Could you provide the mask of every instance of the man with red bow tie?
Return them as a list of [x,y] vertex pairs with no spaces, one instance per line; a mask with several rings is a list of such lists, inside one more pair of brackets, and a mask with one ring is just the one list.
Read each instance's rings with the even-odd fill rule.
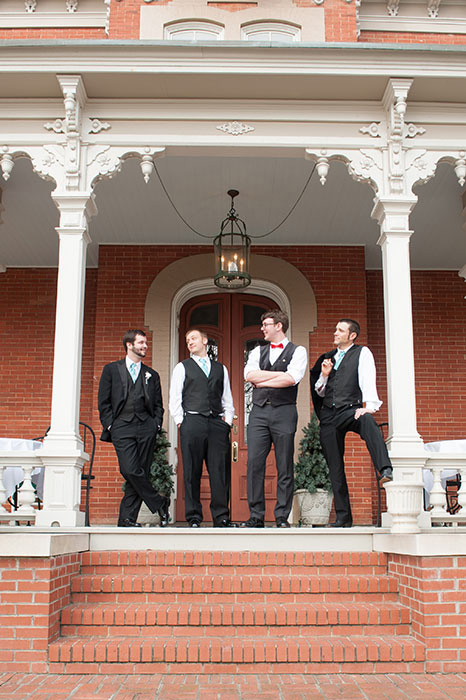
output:
[[261,317],[262,330],[266,343],[255,348],[250,354],[244,370],[244,379],[254,385],[252,396],[253,407],[250,414],[247,432],[248,448],[247,477],[247,490],[250,518],[241,524],[242,527],[264,527],[265,509],[265,496],[264,489],[266,460],[273,444],[274,448],[277,472],[277,499],[274,512],[277,527],[284,528],[289,527],[288,518],[292,506],[293,488],[294,441],[297,424],[297,413],[296,404],[298,385],[306,370],[307,362],[307,352],[303,346],[297,346],[290,342],[285,334],[289,326],[288,316],[280,310],[266,311]]

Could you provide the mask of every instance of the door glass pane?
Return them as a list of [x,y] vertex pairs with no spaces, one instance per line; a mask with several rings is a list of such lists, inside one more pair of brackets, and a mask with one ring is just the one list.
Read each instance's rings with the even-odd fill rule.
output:
[[209,337],[208,339],[207,352],[208,357],[212,360],[218,360],[218,341]]
[[210,304],[208,305],[203,305],[196,308],[191,312],[189,320],[189,327],[200,326],[201,328],[204,326],[211,326],[218,327],[219,321],[219,304]]
[[[252,399],[253,385],[249,382],[245,382],[244,387],[244,444],[247,445],[247,428],[249,420],[249,416],[253,406]],[[263,339],[250,339],[245,342],[244,351],[244,365],[246,365],[249,355],[254,348],[260,344]]]
[[243,305],[243,313],[242,326],[243,328],[247,327],[256,326],[260,327],[261,323],[261,315],[267,310],[265,307],[261,306]]

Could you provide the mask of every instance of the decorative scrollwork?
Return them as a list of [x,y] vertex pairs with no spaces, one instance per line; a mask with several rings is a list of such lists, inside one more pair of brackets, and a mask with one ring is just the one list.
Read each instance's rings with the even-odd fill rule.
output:
[[248,125],[237,121],[225,123],[216,127],[217,129],[235,136],[254,131],[254,127]]
[[58,134],[61,133],[65,133],[65,127],[64,120],[60,119],[57,118],[54,122],[48,122],[43,125],[46,130],[53,131]]
[[78,0],[66,0],[66,6],[67,12],[72,13],[76,12],[78,8]]
[[455,163],[455,172],[457,176],[460,185],[463,186],[466,180],[466,151],[460,151],[459,156]]
[[405,125],[403,136],[407,138],[414,138],[418,135],[420,135],[424,134],[426,130],[422,127],[420,127],[412,123],[409,123]]
[[6,182],[9,178],[11,173],[14,165],[13,157],[8,153],[8,147],[4,146],[2,149],[3,153],[0,158],[0,165],[2,172],[3,177]]
[[427,0],[427,9],[428,15],[430,18],[434,18],[434,19],[438,17],[439,9],[441,2],[441,0]]
[[88,131],[88,133],[92,133],[96,134],[101,132],[101,131],[110,129],[111,127],[110,123],[105,122],[101,122],[98,118],[94,118],[90,120],[90,127]]
[[25,0],[25,10],[27,13],[31,13],[35,12],[37,4],[37,0]]
[[400,0],[387,0],[387,11],[390,16],[396,16],[398,15]]
[[370,125],[364,126],[359,129],[360,133],[367,134],[372,137],[375,138],[381,137],[380,128],[380,122],[372,122]]

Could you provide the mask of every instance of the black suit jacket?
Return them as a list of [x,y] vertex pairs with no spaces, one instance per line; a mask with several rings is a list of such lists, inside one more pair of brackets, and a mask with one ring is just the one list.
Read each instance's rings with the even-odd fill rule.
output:
[[[127,372],[125,359],[104,365],[99,385],[98,398],[98,407],[100,419],[103,429],[100,440],[112,443],[111,435],[109,428],[122,410],[127,397]],[[153,369],[141,363],[141,369],[146,409],[154,419],[160,431],[164,412],[159,374]]]
[[337,348],[321,355],[316,362],[310,372],[310,381],[311,395],[315,411],[319,420],[323,402],[323,397],[320,397],[315,390],[315,384],[320,376],[322,363],[324,359],[331,358],[334,364],[333,359],[337,352]]

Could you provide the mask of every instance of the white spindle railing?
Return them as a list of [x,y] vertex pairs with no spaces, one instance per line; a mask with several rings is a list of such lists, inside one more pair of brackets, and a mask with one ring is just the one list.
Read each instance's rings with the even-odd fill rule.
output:
[[[37,511],[34,507],[37,498],[35,490],[32,484],[32,474],[33,470],[44,466],[39,457],[37,452],[27,451],[18,451],[0,450],[0,522],[30,521],[35,521]],[[4,470],[10,467],[19,467],[23,469],[24,475],[22,484],[17,493],[17,509],[10,512],[3,505],[6,501],[6,491],[3,482],[3,478]]]
[[[435,456],[429,456],[426,461],[425,468],[432,473],[433,481],[433,486],[430,492],[430,504],[431,508],[430,513],[432,523],[451,523],[456,525],[466,523],[466,454],[442,454],[436,453]],[[446,494],[442,484],[442,471],[449,470],[460,474],[462,484],[458,492],[458,503],[461,509],[455,514],[448,513],[447,508]],[[455,478],[450,476],[448,479]]]

